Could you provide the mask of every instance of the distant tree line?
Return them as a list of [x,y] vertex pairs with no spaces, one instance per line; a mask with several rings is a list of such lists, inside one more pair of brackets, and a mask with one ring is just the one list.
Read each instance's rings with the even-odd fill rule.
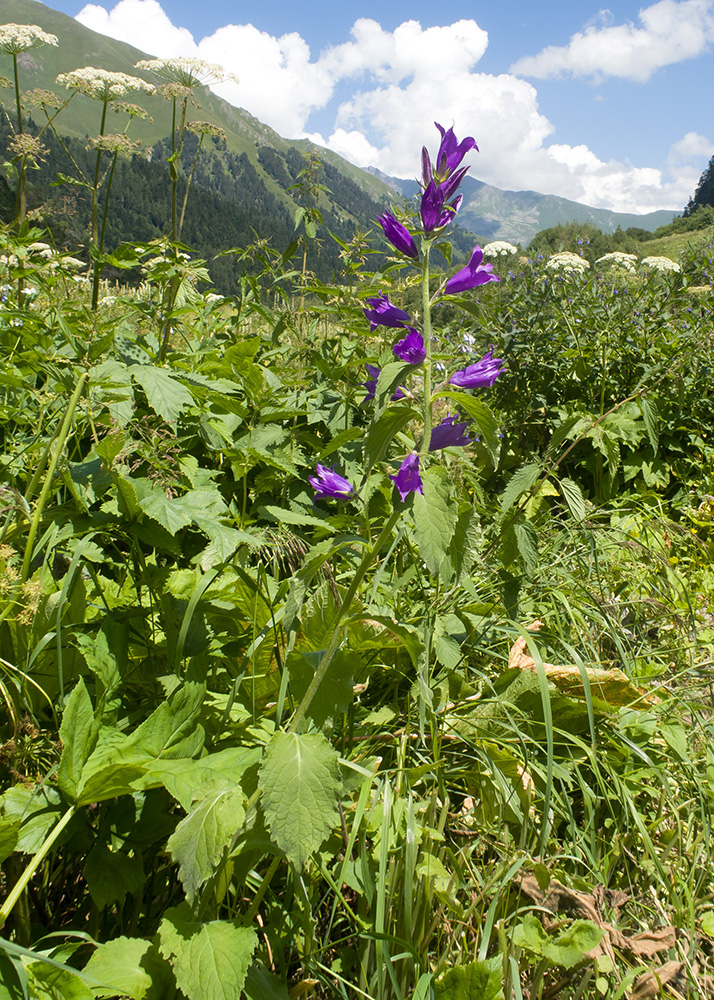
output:
[[710,160],[707,167],[701,177],[696,190],[693,196],[688,203],[684,210],[684,217],[691,217],[697,213],[703,208],[714,208],[714,155]]

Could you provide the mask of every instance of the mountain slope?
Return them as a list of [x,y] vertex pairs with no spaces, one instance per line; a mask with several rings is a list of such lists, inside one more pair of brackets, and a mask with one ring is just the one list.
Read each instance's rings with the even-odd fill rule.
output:
[[[461,185],[464,199],[458,218],[460,225],[484,239],[513,241],[525,246],[541,230],[569,221],[590,222],[606,233],[613,233],[618,228],[638,227],[650,231],[670,222],[676,213],[664,210],[640,215],[590,207],[558,196],[541,194],[534,191],[505,191],[468,176]],[[405,197],[412,197],[418,190],[418,182],[392,178],[375,170],[376,175]]]

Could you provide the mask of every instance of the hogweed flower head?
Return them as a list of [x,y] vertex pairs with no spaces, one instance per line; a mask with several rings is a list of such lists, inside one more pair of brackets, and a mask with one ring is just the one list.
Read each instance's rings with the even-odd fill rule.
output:
[[319,496],[331,499],[340,499],[349,497],[354,494],[354,488],[347,480],[335,472],[333,468],[324,467],[318,463],[316,467],[317,475],[308,477],[311,485],[315,491],[315,501]]
[[550,256],[546,264],[547,269],[553,271],[562,271],[566,273],[583,273],[590,268],[589,261],[575,253],[567,251],[563,251]]
[[663,273],[668,272],[680,272],[681,268],[679,264],[666,257],[660,256],[652,256],[644,258],[640,263],[643,267]]
[[491,281],[500,281],[498,275],[494,273],[492,263],[483,263],[483,252],[477,244],[467,265],[451,277],[446,283],[444,289],[445,294],[456,294],[473,288]]
[[10,55],[15,55],[46,44],[58,46],[58,36],[45,32],[40,26],[32,24],[21,24],[9,23],[0,26],[0,51]]
[[418,365],[422,364],[426,357],[426,349],[422,335],[415,328],[407,328],[410,330],[405,337],[393,346],[393,352],[398,359],[413,365]]
[[401,501],[404,502],[409,494],[413,492],[423,494],[423,485],[419,467],[419,455],[415,453],[406,457],[400,467],[396,475],[389,475],[389,478],[393,481],[399,492]]
[[155,91],[154,86],[139,78],[124,73],[104,70],[92,67],[87,67],[58,75],[56,79],[57,84],[99,101],[110,102],[121,99],[131,92],[141,91],[152,95]]
[[508,256],[518,253],[518,248],[509,242],[503,241],[494,241],[487,244],[482,248],[484,257],[491,257],[496,258],[502,256]]
[[462,389],[491,387],[506,365],[503,359],[494,359],[492,346],[480,361],[454,373],[449,380],[450,384]]
[[210,63],[194,57],[170,57],[172,58],[142,60],[135,64],[135,68],[152,72],[164,80],[191,89],[197,85],[209,86],[227,81],[238,82],[237,76],[227,71],[219,64]]

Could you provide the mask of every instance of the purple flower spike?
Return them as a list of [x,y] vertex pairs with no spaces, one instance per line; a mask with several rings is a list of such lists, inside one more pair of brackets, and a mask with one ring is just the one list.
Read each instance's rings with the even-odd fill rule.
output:
[[446,283],[444,290],[445,294],[457,294],[463,291],[468,290],[488,282],[500,280],[497,274],[493,273],[493,265],[489,263],[483,264],[483,253],[478,244],[474,249],[468,264],[449,279]]
[[413,259],[418,259],[418,250],[413,238],[405,226],[398,222],[394,216],[385,211],[377,220],[382,227],[388,239],[396,249],[405,255]]
[[466,137],[460,144],[454,135],[453,126],[446,131],[439,123],[434,122],[442,137],[436,161],[437,173],[442,178],[458,167],[466,154],[474,149],[478,152],[478,147],[473,137]]
[[354,488],[348,481],[331,469],[318,464],[316,466],[317,476],[308,477],[311,485],[316,492],[315,500],[319,497],[324,497],[332,499],[340,499],[354,495]]
[[449,383],[460,389],[491,387],[506,365],[503,359],[494,359],[492,355],[493,346],[480,361],[454,373],[449,379]]
[[458,415],[446,417],[440,424],[432,429],[429,447],[429,451],[433,451],[448,447],[463,446],[470,445],[474,441],[466,435],[466,431],[471,421],[458,422]]
[[404,502],[409,494],[413,492],[417,492],[423,495],[423,486],[421,477],[419,471],[419,457],[416,453],[408,456],[403,462],[397,474],[389,477],[394,483],[399,491],[401,501]]
[[370,321],[371,331],[380,326],[399,328],[406,326],[411,320],[410,315],[405,311],[393,305],[385,294],[381,293],[375,298],[365,300],[372,308],[363,310],[365,316]]
[[426,349],[422,335],[415,328],[409,328],[409,333],[401,340],[394,345],[393,350],[396,357],[402,361],[415,365],[421,364],[426,359]]
[[[367,392],[366,400],[370,400],[375,398],[377,384],[381,369],[377,366],[367,364],[365,366],[369,376],[368,380],[362,383]],[[405,393],[398,387],[391,398],[394,402],[405,397]]]

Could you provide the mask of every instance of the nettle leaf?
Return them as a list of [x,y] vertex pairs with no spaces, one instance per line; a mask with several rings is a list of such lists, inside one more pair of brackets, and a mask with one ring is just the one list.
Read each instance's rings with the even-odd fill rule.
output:
[[99,731],[99,722],[95,720],[93,707],[83,679],[80,679],[70,695],[62,717],[60,732],[63,748],[57,775],[59,788],[67,798],[76,800],[83,768],[96,745]]
[[502,979],[502,957],[498,955],[486,961],[478,961],[455,967],[447,971],[441,979],[434,984],[434,1000],[503,1000]]
[[243,792],[240,786],[221,786],[209,790],[179,824],[166,844],[172,858],[179,866],[179,875],[189,902],[192,906],[199,888],[207,881],[244,819]]
[[559,483],[562,493],[571,515],[577,521],[583,521],[586,515],[586,506],[585,499],[579,485],[569,478],[562,478]]
[[156,946],[147,940],[120,936],[98,946],[82,972],[103,985],[92,988],[96,998],[129,997],[133,1000],[158,1000],[171,994],[171,971],[159,955]]
[[660,426],[659,415],[656,403],[645,397],[639,400],[639,406],[641,410],[645,425],[649,441],[656,455],[659,443],[659,430]]
[[146,365],[133,365],[130,370],[134,379],[143,389],[150,407],[169,424],[175,426],[181,413],[185,408],[193,405],[194,399],[191,393],[187,388],[164,369]]
[[537,480],[541,471],[540,465],[535,464],[530,464],[518,469],[511,477],[501,498],[501,513],[503,514],[511,508],[522,494],[531,489]]
[[277,845],[298,869],[302,868],[312,852],[318,849],[333,829],[338,819],[337,798],[340,787],[339,757],[326,738],[319,734],[300,735],[277,732],[267,746],[259,778],[263,809],[270,832]]
[[451,489],[447,471],[439,466],[432,466],[426,470],[423,476],[423,495],[416,493],[413,499],[413,513],[419,554],[432,574],[438,574],[441,563],[447,553],[459,515],[458,504],[452,500]]
[[190,910],[186,904],[177,907],[167,910],[158,932],[160,952],[171,964],[178,987],[188,1000],[239,1000],[257,941],[254,930],[232,921],[214,921],[202,923],[190,919]]

